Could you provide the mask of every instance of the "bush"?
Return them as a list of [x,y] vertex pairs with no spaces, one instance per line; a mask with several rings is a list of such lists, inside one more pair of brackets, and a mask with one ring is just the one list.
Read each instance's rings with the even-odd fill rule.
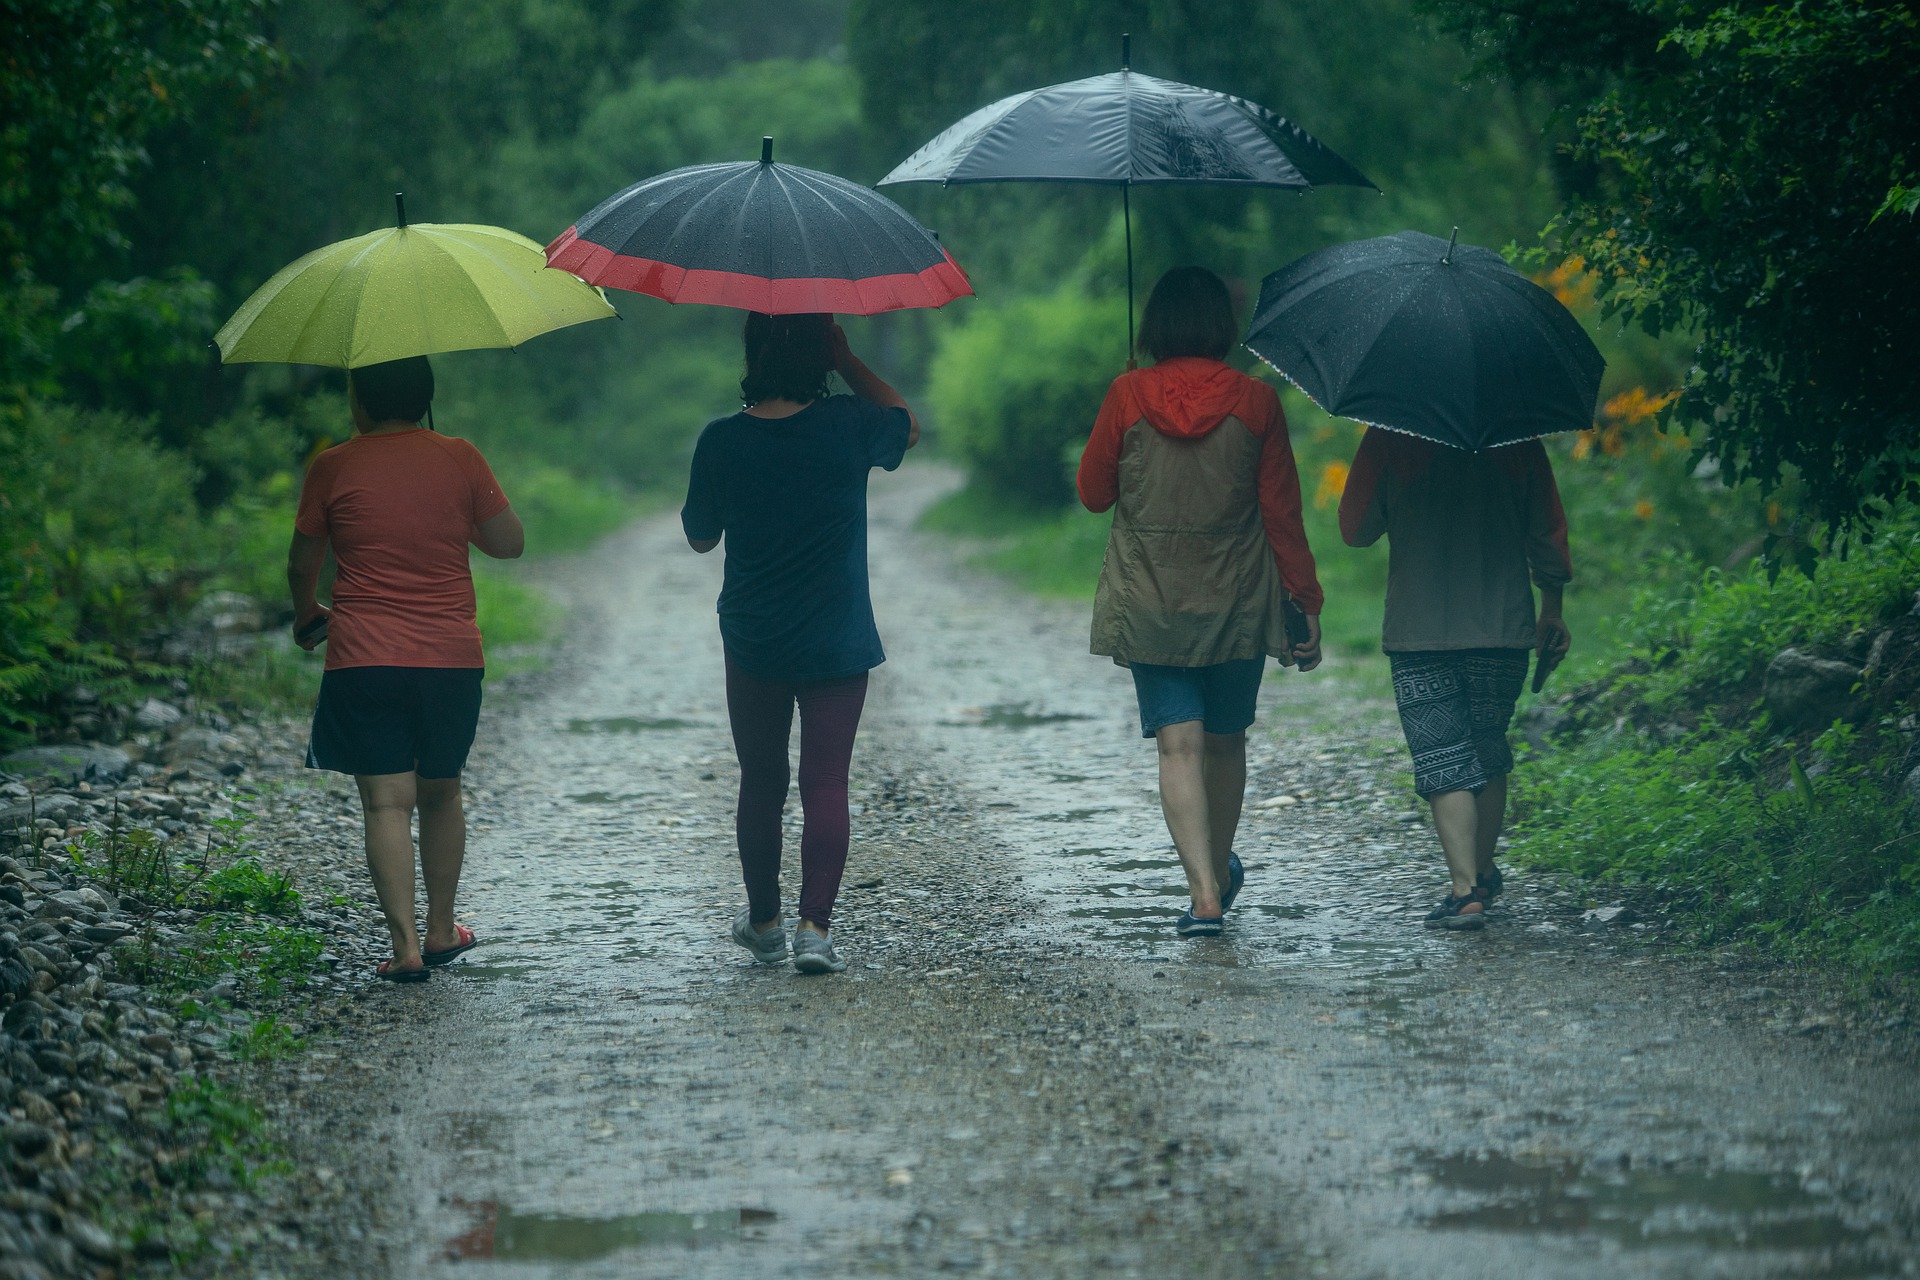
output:
[[1110,381],[1122,371],[1115,364],[1117,308],[1089,300],[1072,287],[975,311],[964,323],[943,333],[933,360],[927,400],[929,425],[967,465],[972,484],[986,496],[1033,509],[1058,509],[1073,500],[1072,463],[1091,428]]
[[[1522,763],[1514,775],[1515,855],[1525,861],[1647,896],[1667,906],[1698,941],[1752,943],[1781,957],[1835,962],[1866,978],[1909,980],[1920,974],[1920,816],[1901,785],[1916,756],[1905,721],[1920,686],[1920,624],[1907,616],[1920,578],[1920,515],[1907,510],[1891,518],[1877,537],[1820,561],[1811,577],[1789,568],[1772,581],[1757,563],[1739,574],[1710,570],[1683,586],[1643,588],[1619,623],[1625,654],[1557,702],[1572,733]],[[1874,663],[1845,709],[1849,721],[1789,733],[1774,723],[1761,696],[1766,665],[1788,646]]]

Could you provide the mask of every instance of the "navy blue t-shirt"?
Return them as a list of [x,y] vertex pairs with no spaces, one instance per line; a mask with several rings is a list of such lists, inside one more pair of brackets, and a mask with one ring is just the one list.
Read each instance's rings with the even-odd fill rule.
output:
[[745,671],[766,679],[807,682],[850,678],[885,661],[872,612],[867,571],[866,485],[870,468],[897,469],[907,447],[911,419],[904,409],[882,407],[857,396],[841,395],[819,400],[786,419],[764,419],[741,413],[715,420],[704,429],[695,449],[682,523],[688,538],[703,541],[725,536],[725,574],[717,611],[728,656]]

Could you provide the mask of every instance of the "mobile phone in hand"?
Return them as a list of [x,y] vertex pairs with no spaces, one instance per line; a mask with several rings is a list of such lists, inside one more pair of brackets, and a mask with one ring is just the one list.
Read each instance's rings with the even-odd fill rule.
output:
[[295,632],[295,641],[303,645],[311,642],[316,645],[325,643],[330,615],[322,612]]

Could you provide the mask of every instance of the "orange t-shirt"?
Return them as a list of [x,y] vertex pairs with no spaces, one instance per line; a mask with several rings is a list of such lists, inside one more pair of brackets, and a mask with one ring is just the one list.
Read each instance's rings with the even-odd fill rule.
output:
[[306,474],[295,524],[300,534],[329,540],[338,565],[326,649],[326,669],[378,666],[480,668],[484,663],[467,548],[477,525],[503,512],[509,504],[481,453],[466,441],[418,428],[389,434],[359,435],[318,455]]

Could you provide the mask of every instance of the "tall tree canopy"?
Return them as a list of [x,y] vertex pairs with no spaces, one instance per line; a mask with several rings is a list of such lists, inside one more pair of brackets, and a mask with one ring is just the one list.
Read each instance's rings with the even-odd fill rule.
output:
[[1920,231],[1911,214],[1920,161],[1920,24],[1911,5],[1868,0],[1805,0],[1789,6],[1744,0],[1709,9],[1685,0],[1436,0],[1442,19],[1483,55],[1485,67],[1516,80],[1550,83],[1568,105],[1572,132],[1565,148],[1584,176],[1554,230],[1556,247],[1585,260],[1610,308],[1653,332],[1692,332],[1698,336],[1695,371],[1673,415],[1730,477],[1774,485],[1796,470],[1815,511],[1844,526],[1885,500],[1920,492]]

